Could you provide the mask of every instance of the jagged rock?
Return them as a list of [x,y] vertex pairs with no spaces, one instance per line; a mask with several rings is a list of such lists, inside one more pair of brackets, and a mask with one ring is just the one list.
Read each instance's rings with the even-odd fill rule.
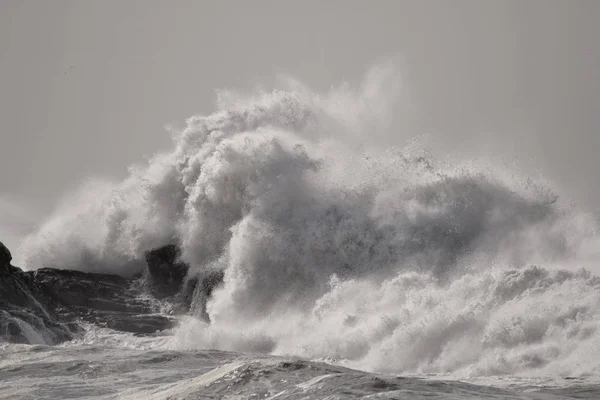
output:
[[12,260],[12,256],[10,252],[6,246],[1,242],[0,243],[0,265],[3,265],[10,264],[11,260]]
[[222,284],[224,275],[223,270],[211,270],[195,272],[193,276],[188,275],[189,266],[179,260],[180,250],[176,245],[168,245],[146,252],[147,271],[146,280],[153,294],[160,298],[171,297],[179,306],[182,312],[192,311],[193,314],[201,316],[205,320],[209,320],[206,310],[206,304],[212,293],[214,288]]
[[209,300],[215,288],[219,286],[223,283],[224,271],[220,270],[208,270],[197,274],[193,277],[189,277],[186,281],[182,290],[179,295],[180,302],[193,314],[199,316],[206,321],[210,323],[210,319],[206,309],[208,300]]
[[12,259],[12,256],[10,252],[6,246],[1,242],[0,243],[0,275],[4,273],[9,273],[14,272],[14,267],[10,263]]
[[136,281],[113,275],[92,273],[85,273],[77,271],[49,269],[38,269],[33,275],[45,297],[49,299],[49,305],[58,316],[61,321],[73,321],[78,320],[121,331],[136,333],[151,333],[172,327],[172,319],[157,314],[158,310],[157,304],[150,299],[143,296],[143,289]]
[[[191,311],[207,320],[206,303],[213,291],[223,280],[223,271],[204,271],[188,278],[188,266],[178,260],[179,252],[178,246],[170,245],[146,252],[146,258],[148,267],[145,275],[146,287],[141,281],[113,275],[44,268],[33,271],[24,271],[10,264],[12,258],[9,250],[0,242],[0,340],[6,340],[10,342],[55,344],[72,339],[80,330],[80,321],[111,329],[138,334],[149,334],[172,327],[174,319],[159,313],[161,304],[157,299],[169,299],[178,306],[180,312]],[[154,297],[146,295],[148,286]]]
[[146,280],[152,292],[156,297],[161,298],[171,297],[177,295],[181,290],[188,271],[188,265],[178,260],[180,253],[179,248],[174,245],[167,245],[160,248],[151,250],[145,253],[145,257],[147,265],[147,271]]
[[72,339],[74,332],[70,326],[58,322],[56,317],[51,310],[47,310],[42,304],[47,299],[40,295],[40,288],[31,275],[10,264],[12,258],[6,246],[0,245],[0,341],[3,337],[10,342],[25,343],[57,343]]
[[0,248],[0,340],[19,343],[39,343],[54,344],[70,340],[80,331],[78,322],[86,322],[117,330],[139,334],[147,334],[173,327],[173,319],[159,314],[159,303],[145,295],[143,286],[134,280],[112,275],[87,273],[76,271],[43,268],[36,271],[24,271],[10,264],[10,253],[3,244]]

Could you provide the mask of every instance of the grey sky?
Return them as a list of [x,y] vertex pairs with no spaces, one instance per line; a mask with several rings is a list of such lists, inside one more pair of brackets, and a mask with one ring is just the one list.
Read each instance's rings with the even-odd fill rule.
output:
[[594,207],[600,196],[598,181],[600,138],[600,0],[436,1],[345,1],[125,1],[3,0],[0,5],[0,233],[10,247],[42,215],[50,210],[61,194],[90,175],[120,178],[127,174],[127,166],[169,145],[170,139],[163,127],[167,124],[181,125],[189,115],[213,111],[215,88],[247,88],[259,84],[271,85],[278,73],[291,74],[319,91],[345,80],[355,83],[370,65],[384,57],[401,55],[404,80],[416,109],[410,124],[410,134],[428,132],[439,142],[460,151],[485,151],[508,157],[527,158],[587,207]]

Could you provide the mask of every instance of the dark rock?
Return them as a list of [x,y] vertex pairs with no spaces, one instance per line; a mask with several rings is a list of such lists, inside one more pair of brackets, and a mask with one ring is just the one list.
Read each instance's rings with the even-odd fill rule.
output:
[[159,298],[170,298],[178,307],[181,312],[191,312],[208,321],[209,317],[206,311],[206,304],[214,289],[223,283],[224,274],[223,270],[207,270],[198,272],[194,271],[193,275],[188,274],[189,266],[179,260],[181,250],[175,245],[169,245],[146,252],[147,271],[146,280],[153,295]]
[[179,248],[174,245],[169,245],[146,252],[147,269],[146,280],[153,295],[159,298],[169,298],[177,305],[180,312],[191,312],[195,315],[201,316],[206,321],[210,320],[206,311],[206,304],[213,292],[214,288],[222,284],[224,275],[223,270],[214,270],[194,271],[193,275],[189,275],[189,266],[179,260],[180,254]]
[[178,247],[174,245],[168,245],[160,248],[148,251],[145,255],[147,266],[147,272],[146,279],[151,291],[156,297],[161,298],[172,297],[180,292],[188,271],[188,265],[179,261],[180,252]]
[[7,274],[11,273],[15,271],[15,267],[13,267],[10,263],[12,259],[12,255],[6,246],[0,241],[0,276],[3,274]]
[[175,321],[162,315],[136,314],[112,314],[109,318],[103,319],[105,327],[119,331],[128,332],[141,335],[152,334],[172,327]]
[[10,264],[11,260],[12,260],[12,256],[10,252],[6,246],[1,242],[0,243],[0,265],[3,265]]
[[[10,264],[12,258],[9,250],[0,242],[0,340],[22,343],[40,343],[53,344],[70,340],[81,331],[81,322],[135,334],[150,334],[173,327],[174,318],[164,315],[160,308],[164,305],[159,299],[167,299],[175,309],[183,313],[190,311],[208,320],[206,304],[214,289],[223,282],[223,271],[204,271],[188,277],[188,265],[179,261],[179,249],[173,244],[146,252],[146,257],[148,268],[143,281],[113,275],[44,268],[33,271],[24,271]],[[148,287],[152,296],[148,296]]]
[[104,327],[137,334],[148,334],[173,327],[173,319],[160,314],[160,303],[145,294],[144,287],[135,280],[112,275],[87,273],[77,271],[42,268],[36,271],[24,271],[10,264],[10,253],[3,244],[0,251],[0,340],[18,343],[39,343],[54,344],[70,340],[81,331],[79,323],[85,322]]
[[0,248],[0,263],[0,340],[4,339],[11,342],[24,343],[58,343],[72,339],[74,332],[70,327],[59,322],[53,312],[43,305],[48,299],[43,296],[37,283],[31,275],[14,266],[10,265],[10,253],[3,244]]
[[208,300],[210,299],[215,288],[219,286],[223,283],[224,271],[220,270],[211,270],[205,271],[187,280],[184,288],[180,294],[181,303],[186,306],[188,310],[194,314],[199,316],[206,321],[210,323],[210,319],[206,309]]
[[32,273],[49,305],[58,316],[61,321],[82,321],[117,330],[135,333],[151,333],[172,327],[173,323],[172,319],[158,314],[159,310],[158,304],[150,298],[144,296],[143,289],[136,281],[113,275],[81,272],[69,270],[40,269]]

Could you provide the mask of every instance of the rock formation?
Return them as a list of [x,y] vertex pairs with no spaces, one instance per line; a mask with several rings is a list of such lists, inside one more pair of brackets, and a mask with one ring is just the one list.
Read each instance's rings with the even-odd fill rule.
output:
[[159,298],[164,298],[174,296],[179,293],[181,289],[188,272],[188,266],[184,263],[178,261],[179,255],[179,250],[177,246],[173,245],[168,245],[160,248],[148,251],[145,255],[147,266],[146,280],[152,293]]
[[129,279],[113,275],[44,268],[33,271],[24,271],[12,265],[10,252],[0,241],[0,341],[54,344],[70,340],[81,332],[81,323],[88,323],[103,327],[136,334],[149,334],[170,328],[174,325],[175,316],[165,316],[161,310],[164,300],[176,306],[171,308],[181,313],[189,312],[193,298],[199,297],[200,309],[198,314],[208,320],[205,310],[206,302],[214,287],[222,282],[223,272],[211,272],[200,277],[188,278],[188,265],[178,261],[179,252],[176,246],[170,245],[146,252],[146,257],[148,268],[142,279]]
[[220,270],[210,270],[188,274],[189,266],[179,260],[180,252],[177,246],[169,245],[146,252],[147,271],[145,279],[153,295],[160,299],[169,298],[181,313],[191,311],[208,322],[209,318],[206,312],[206,303],[210,297],[214,288],[223,282],[224,273]]

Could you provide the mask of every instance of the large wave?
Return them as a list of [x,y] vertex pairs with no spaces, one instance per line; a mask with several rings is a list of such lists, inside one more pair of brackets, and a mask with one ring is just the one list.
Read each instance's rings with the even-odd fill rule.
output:
[[597,259],[597,223],[593,217],[563,205],[548,185],[538,184],[509,170],[474,162],[439,162],[415,142],[403,148],[385,146],[382,137],[389,125],[399,81],[392,67],[374,68],[357,91],[345,85],[321,96],[295,81],[288,82],[288,89],[247,96],[222,91],[215,114],[189,118],[186,129],[175,137],[173,151],[155,156],[147,165],[132,167],[130,177],[119,183],[91,181],[61,206],[38,231],[27,238],[21,249],[26,267],[53,267],[133,275],[142,270],[144,250],[172,243],[179,245],[193,275],[211,269],[224,270],[224,284],[213,293],[207,307],[210,323],[192,315],[184,318],[170,345],[184,347],[267,352],[317,358],[334,358],[354,366],[381,371],[481,375],[535,371],[570,374],[591,372],[600,366],[600,279],[582,267],[594,270]]

